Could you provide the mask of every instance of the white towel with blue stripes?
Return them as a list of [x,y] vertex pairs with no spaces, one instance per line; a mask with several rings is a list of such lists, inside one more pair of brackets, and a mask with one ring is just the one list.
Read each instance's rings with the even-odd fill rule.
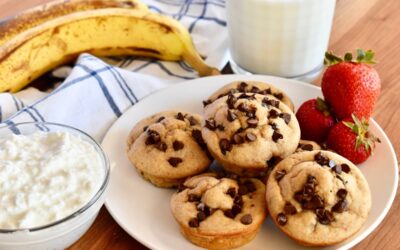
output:
[[[0,94],[0,125],[8,125],[21,122],[38,121],[54,122],[69,125],[81,129],[100,141],[108,129],[118,117],[122,115],[127,109],[148,95],[171,84],[198,77],[195,71],[182,62],[168,62],[132,57],[114,61],[116,59],[107,59],[107,63],[103,60],[88,54],[82,54],[77,61],[70,75],[55,89],[50,93],[41,92],[31,87],[16,94],[4,93]],[[206,56],[206,62],[221,69],[227,61],[227,34],[223,0],[142,0],[149,5],[150,10],[171,16],[179,20],[190,32],[197,48],[202,55]]]

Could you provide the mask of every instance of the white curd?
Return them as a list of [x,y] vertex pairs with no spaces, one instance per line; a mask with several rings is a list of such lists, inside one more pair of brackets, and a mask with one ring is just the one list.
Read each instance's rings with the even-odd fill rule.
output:
[[13,135],[7,138],[0,138],[0,229],[21,229],[42,226],[64,218],[83,207],[95,194],[99,190],[104,178],[104,170],[101,157],[92,144],[76,136],[66,132],[36,132],[28,136],[22,135]]

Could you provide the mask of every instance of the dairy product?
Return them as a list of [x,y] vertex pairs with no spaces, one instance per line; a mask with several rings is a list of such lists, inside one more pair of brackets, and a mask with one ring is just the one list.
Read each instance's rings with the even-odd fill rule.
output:
[[61,131],[59,132],[36,132],[30,135],[15,135],[5,138],[0,138],[0,229],[18,229],[42,226],[66,217],[83,207],[95,194],[99,190],[104,178],[105,173],[101,157],[92,144],[76,135]]
[[226,1],[230,48],[231,55],[234,62],[244,69],[253,73],[276,75],[286,77],[294,77],[308,73],[322,66],[324,53],[327,49],[335,5],[335,0],[229,0]]

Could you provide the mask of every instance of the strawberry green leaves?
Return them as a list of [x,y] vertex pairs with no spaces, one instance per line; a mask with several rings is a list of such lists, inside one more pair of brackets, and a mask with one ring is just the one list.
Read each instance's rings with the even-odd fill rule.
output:
[[346,53],[343,58],[340,57],[335,55],[331,52],[327,51],[325,54],[324,65],[328,66],[336,64],[342,62],[349,62],[358,63],[373,64],[375,63],[374,58],[375,53],[371,50],[364,51],[363,49],[357,49],[356,52],[356,57],[353,57],[353,54],[349,52]]
[[353,113],[352,118],[354,122],[343,121],[343,124],[347,127],[351,129],[352,131],[356,136],[355,148],[356,150],[362,145],[363,145],[366,151],[372,153],[374,148],[375,142],[380,142],[379,138],[375,137],[372,133],[369,132],[369,123],[363,118],[361,122]]

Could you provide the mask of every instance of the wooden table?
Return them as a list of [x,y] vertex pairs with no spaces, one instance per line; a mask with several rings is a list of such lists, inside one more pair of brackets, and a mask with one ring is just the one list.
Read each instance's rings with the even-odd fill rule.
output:
[[[382,92],[373,117],[385,131],[393,144],[398,160],[400,155],[400,113],[398,109],[400,105],[400,65],[399,61],[400,55],[400,0],[337,0],[337,5],[329,49],[340,54],[356,48],[372,49],[376,52],[378,64],[376,64],[376,68],[380,75],[382,82]],[[71,249],[147,249],[128,235],[112,218],[104,207],[93,225],[89,230]],[[398,214],[400,214],[400,202],[398,193],[391,209],[385,219],[373,233],[353,249],[400,249],[400,222]],[[24,9],[49,0],[28,0],[22,1],[0,0],[0,18],[12,15]]]

